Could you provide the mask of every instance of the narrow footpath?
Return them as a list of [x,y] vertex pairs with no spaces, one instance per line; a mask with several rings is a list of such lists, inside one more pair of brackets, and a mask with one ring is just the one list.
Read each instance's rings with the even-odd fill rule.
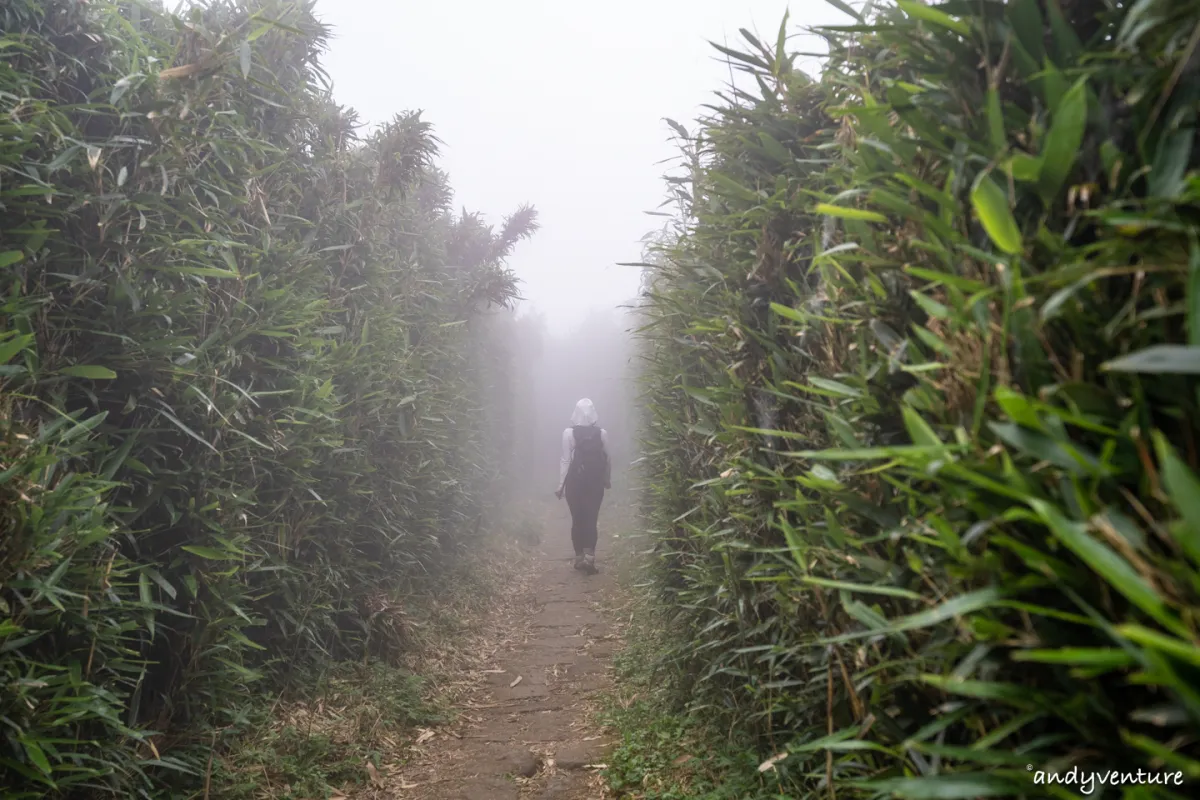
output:
[[489,639],[495,643],[469,695],[459,703],[459,722],[418,736],[407,763],[388,789],[396,800],[591,800],[605,797],[599,772],[609,743],[595,725],[593,712],[611,687],[611,660],[619,641],[612,620],[606,618],[603,601],[616,586],[607,560],[613,535],[602,510],[598,562],[602,572],[590,576],[571,568],[570,515],[564,502],[546,508],[539,544],[533,552],[528,580],[522,582],[516,605],[522,611],[516,619],[506,619]]

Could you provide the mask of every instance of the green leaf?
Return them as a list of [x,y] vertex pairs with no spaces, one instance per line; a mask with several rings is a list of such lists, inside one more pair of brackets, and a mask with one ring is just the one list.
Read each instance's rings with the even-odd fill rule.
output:
[[172,414],[164,409],[159,409],[158,414],[164,417],[183,432],[190,437],[206,447],[214,453],[218,452],[214,446]]
[[863,18],[859,12],[854,9],[842,0],[826,0],[830,5],[849,16],[858,22],[864,22]]
[[1047,107],[1051,109],[1058,109],[1067,90],[1066,77],[1046,58],[1043,62],[1043,69],[1041,81],[1044,89],[1043,93]]
[[1142,646],[1152,648],[1160,651],[1196,667],[1200,667],[1200,648],[1193,643],[1181,640],[1142,626],[1134,624],[1127,624],[1116,627],[1117,633]]
[[997,403],[1001,408],[1015,423],[1032,430],[1041,430],[1043,426],[1035,408],[1025,395],[1002,385],[995,390],[994,397]]
[[761,203],[764,198],[757,192],[743,186],[732,178],[720,172],[711,172],[711,176],[717,188],[721,190],[723,194],[735,197],[753,203]]
[[814,386],[836,395],[848,398],[859,398],[863,396],[862,392],[855,388],[834,380],[817,376],[809,376],[809,382]]
[[1037,63],[1042,63],[1044,59],[1044,23],[1039,6],[1038,0],[1014,0],[1007,5],[1006,10],[1020,44],[1033,60]]
[[1014,180],[1029,183],[1035,183],[1041,178],[1042,162],[1040,158],[1021,152],[1016,152],[1005,163],[1005,168]]
[[145,573],[173,600],[177,597],[177,590],[156,570],[148,567]]
[[223,278],[232,278],[236,279],[241,277],[239,273],[231,270],[212,267],[159,267],[151,266],[146,268],[164,272],[204,277]]
[[1050,462],[1074,474],[1085,474],[1102,475],[1106,472],[1095,457],[1085,453],[1078,447],[1068,442],[1060,442],[1040,432],[1025,428],[1015,423],[988,422],[988,427],[1005,443],[1019,451],[1028,454],[1037,460]]
[[807,324],[813,321],[812,316],[804,312],[776,302],[772,302],[770,306],[773,312],[789,320],[803,324]]
[[[790,452],[784,455],[812,460],[851,461],[913,457],[937,458],[963,448],[961,446],[943,445],[938,447],[920,446],[899,446],[857,449],[836,449]],[[807,439],[807,435],[790,432],[748,429],[742,429],[760,434],[788,438]]]
[[19,250],[12,250],[0,252],[0,268],[8,267],[23,260],[25,256],[24,252]]
[[988,291],[990,288],[988,284],[958,275],[926,269],[914,266],[906,266],[905,271],[914,276],[934,283],[938,283],[968,292]]
[[994,243],[1004,252],[1011,255],[1016,255],[1022,252],[1022,239],[1020,231],[1009,209],[1007,195],[986,172],[979,175],[971,192],[972,205],[984,228]]
[[888,218],[883,215],[872,211],[833,205],[825,203],[818,203],[814,209],[814,213],[840,218],[880,223],[886,223]]
[[263,646],[252,641],[242,633],[235,629],[231,629],[227,632],[234,640],[252,649],[263,651],[267,649]]
[[785,10],[777,35],[776,48],[776,77],[780,76],[785,73],[790,62],[786,55],[786,47],[790,18],[790,12]]
[[0,365],[6,364],[13,358],[34,342],[35,336],[32,334],[18,335],[6,341],[0,342]]
[[46,776],[52,775],[53,769],[44,751],[38,744],[24,736],[20,736],[20,740],[30,761]]
[[1038,189],[1047,205],[1053,205],[1076,162],[1086,127],[1088,110],[1087,101],[1087,78],[1081,78],[1064,95],[1060,105],[1053,110],[1052,122],[1046,137],[1040,158],[1042,165]]
[[203,546],[187,545],[181,547],[181,549],[192,554],[208,560],[237,560],[237,556],[231,553],[213,548]]
[[939,319],[948,319],[951,315],[950,310],[944,305],[934,300],[928,296],[920,292],[914,291],[909,291],[912,298],[928,316]]
[[251,67],[251,60],[252,54],[250,40],[243,40],[239,48],[239,54],[240,66],[243,78],[248,78]]
[[1012,653],[1011,658],[1015,661],[1078,666],[1099,667],[1114,669],[1137,666],[1137,662],[1131,654],[1125,650],[1116,648],[1063,648],[1059,649],[1041,649],[1019,650]]
[[896,5],[910,17],[934,24],[965,37],[970,34],[970,26],[966,23],[951,17],[946,13],[912,0],[896,0]]
[[122,99],[136,83],[138,78],[144,77],[143,73],[133,73],[127,75],[115,82],[111,91],[109,101],[110,105],[114,105]]
[[836,438],[845,446],[849,448],[857,448],[861,447],[861,442],[859,441],[853,428],[845,419],[831,411],[825,411],[823,415],[830,429]]
[[816,642],[821,645],[834,644],[868,637],[884,632],[891,634],[899,634],[913,630],[931,627],[968,614],[1003,603],[1007,593],[997,588],[986,588],[954,597],[931,609],[907,616],[889,620],[885,628],[862,631],[820,639]]
[[1200,564],[1200,481],[1195,474],[1176,454],[1174,450],[1162,434],[1155,431],[1152,436],[1163,476],[1164,483],[1172,502],[1182,517],[1183,525],[1176,529],[1176,535],[1183,550],[1195,563]]
[[16,651],[41,638],[51,632],[48,630],[43,630],[36,633],[13,639],[8,639],[0,645],[0,654],[3,654]]
[[1200,374],[1200,346],[1164,344],[1150,347],[1104,363],[1101,368],[1109,371],[1139,373],[1166,374]]
[[735,60],[754,67],[769,71],[771,67],[760,58],[756,56],[731,49],[722,45],[710,42],[710,45],[723,54]]
[[929,610],[898,619],[889,625],[890,630],[905,631],[927,627],[981,610],[997,603],[1005,598],[1005,592],[995,588],[986,588],[954,597]]
[[1188,275],[1186,290],[1188,344],[1200,348],[1200,238],[1193,231],[1189,236],[1189,252]]
[[1186,779],[1194,781],[1200,779],[1200,761],[1194,760],[1174,750],[1169,746],[1150,737],[1128,731],[1121,730],[1122,739],[1127,743],[1141,750],[1166,765],[1182,771]]
[[854,785],[875,793],[884,793],[900,800],[972,800],[983,797],[1012,797],[1023,793],[1021,784],[998,776],[983,774],[950,774],[890,779],[867,782],[855,782]]
[[1083,44],[1063,13],[1059,4],[1059,0],[1046,0],[1047,13],[1058,60],[1061,65],[1066,67],[1074,64],[1083,48]]
[[764,132],[760,132],[759,137],[768,155],[779,163],[781,167],[785,167],[795,160],[792,154],[777,140],[768,133]]
[[922,595],[899,587],[858,584],[854,583],[807,576],[800,580],[807,584],[865,594],[874,594],[904,598],[918,601],[923,599]]
[[1118,592],[1153,618],[1172,630],[1178,632],[1186,630],[1175,616],[1166,600],[1137,573],[1131,565],[1106,545],[1089,535],[1087,525],[1067,518],[1058,510],[1042,500],[1032,499],[1028,503],[1060,541]]
[[935,686],[948,693],[972,698],[995,701],[1016,707],[1031,710],[1037,707],[1039,698],[1029,687],[1018,684],[979,680],[971,680],[950,676],[924,674],[917,677],[924,683]]
[[938,204],[941,210],[949,210],[957,207],[956,201],[948,194],[906,173],[894,173],[893,178],[899,181],[909,188],[914,190]]
[[45,168],[48,173],[52,173],[64,167],[83,149],[83,145],[72,145],[66,149],[52,160]]
[[981,747],[977,744],[971,747],[941,745],[924,742],[912,742],[913,749],[923,753],[940,756],[958,761],[1001,767],[1017,767],[1024,769],[1029,763],[1029,755],[1011,752],[1004,752]]
[[933,429],[917,411],[906,405],[902,409],[902,413],[907,430],[914,444],[920,446],[937,446],[942,444],[941,440]]
[[59,374],[74,377],[97,380],[108,380],[117,378],[117,373],[110,369],[105,367],[94,365],[75,365],[59,370]]
[[992,149],[995,154],[1003,151],[1007,145],[1004,120],[998,90],[990,87],[987,93],[987,118]]
[[1192,148],[1196,133],[1195,128],[1188,126],[1164,135],[1159,142],[1148,180],[1149,194],[1154,197],[1165,198],[1175,198],[1186,190],[1186,176],[1191,159]]

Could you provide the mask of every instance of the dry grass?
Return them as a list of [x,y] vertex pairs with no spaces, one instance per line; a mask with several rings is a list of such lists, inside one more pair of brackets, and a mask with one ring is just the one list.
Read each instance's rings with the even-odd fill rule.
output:
[[[346,665],[325,677],[321,690],[303,698],[279,698],[254,736],[240,742],[237,751],[224,765],[229,783],[255,787],[238,795],[259,800],[304,796],[290,783],[280,755],[297,750],[288,743],[320,743],[322,768],[344,780],[330,782],[331,797],[376,800],[400,796],[395,792],[413,787],[400,776],[415,765],[445,758],[462,727],[476,721],[477,695],[498,652],[528,636],[530,584],[538,563],[521,528],[521,516],[509,514],[478,550],[459,564],[436,595],[409,598],[393,605],[402,618],[405,649],[394,664]],[[344,769],[331,769],[340,758],[348,761]]]
[[442,703],[455,704],[469,695],[483,677],[496,653],[526,634],[522,624],[528,613],[529,589],[537,564],[529,548],[506,537],[497,537],[477,556],[467,563],[444,596],[430,598],[427,607],[409,617],[415,647],[402,659],[405,667],[429,679],[434,698]]
[[466,729],[482,721],[482,714],[495,706],[480,699],[489,675],[495,673],[498,654],[532,637],[529,621],[533,609],[533,587],[539,566],[540,521],[530,505],[515,504],[507,510],[499,530],[476,556],[467,562],[446,593],[430,600],[420,609],[410,614],[409,627],[414,645],[403,660],[404,667],[427,678],[426,701],[435,707],[452,710],[443,724],[417,729],[393,744],[368,786],[351,796],[358,800],[377,800],[410,796],[411,791],[458,780],[457,775],[443,776],[441,766],[466,759]]
[[[391,606],[401,617],[404,651],[394,665],[369,667],[353,665],[327,679],[319,696],[277,701],[259,738],[276,744],[289,736],[326,742],[325,766],[341,757],[346,761],[340,781],[329,780],[334,799],[377,800],[436,796],[439,789],[456,788],[479,754],[476,727],[505,715],[510,704],[515,709],[524,701],[492,702],[489,685],[512,650],[542,635],[532,627],[539,608],[539,581],[547,566],[538,544],[546,527],[546,507],[513,505],[482,548],[461,563],[436,596],[393,599]],[[599,762],[573,774],[555,766],[554,753],[563,742],[612,741],[615,733],[602,723],[607,690],[578,694],[570,679],[547,666],[545,678],[555,697],[571,698],[570,722],[554,733],[559,742],[514,742],[515,747],[526,746],[538,761],[538,771],[530,777],[512,777],[524,797],[538,797],[550,787],[565,797],[604,798],[609,796]],[[621,586],[610,584],[594,607],[612,623],[609,632],[584,631],[575,651],[581,655],[599,647],[612,652],[622,648],[630,604]],[[255,782],[254,800],[309,796],[286,783],[280,769],[261,758],[241,766],[242,783]],[[609,568],[623,574],[632,556],[633,541],[619,536],[607,543]],[[610,530],[628,531],[630,523],[623,504],[614,502],[606,522]],[[412,707],[411,716],[397,712]]]

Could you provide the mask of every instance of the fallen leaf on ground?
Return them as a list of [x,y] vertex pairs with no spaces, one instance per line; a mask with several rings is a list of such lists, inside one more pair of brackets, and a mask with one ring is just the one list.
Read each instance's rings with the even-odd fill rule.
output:
[[418,746],[432,738],[435,734],[434,730],[423,729],[415,742]]
[[523,680],[523,676],[519,676],[509,684],[509,688],[512,688],[516,686]]
[[759,765],[758,770],[761,773],[773,769],[775,765],[788,757],[789,753],[787,752],[783,752],[775,755],[765,761]]

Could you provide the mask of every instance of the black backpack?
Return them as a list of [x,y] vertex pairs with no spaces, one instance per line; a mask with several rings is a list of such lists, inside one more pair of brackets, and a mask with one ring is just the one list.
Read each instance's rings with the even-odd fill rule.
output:
[[575,450],[570,470],[577,480],[581,480],[590,485],[603,485],[606,476],[607,456],[604,450],[600,429],[593,426],[575,426],[573,430]]

